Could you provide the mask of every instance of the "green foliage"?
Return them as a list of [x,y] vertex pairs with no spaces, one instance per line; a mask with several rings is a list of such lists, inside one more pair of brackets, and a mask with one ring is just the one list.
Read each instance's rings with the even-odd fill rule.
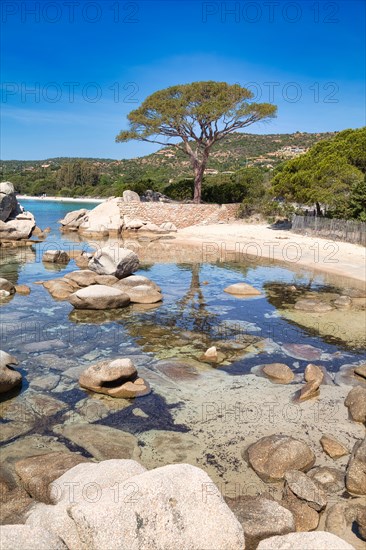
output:
[[347,204],[350,198],[351,191],[363,182],[366,169],[366,127],[355,130],[346,130],[339,133],[332,139],[320,142],[310,149],[306,154],[285,163],[277,169],[272,181],[272,188],[275,195],[304,204],[322,203],[326,205],[330,211],[347,211]]
[[175,140],[170,146],[179,150],[189,157],[194,175],[194,202],[200,202],[203,178],[212,146],[229,134],[259,121],[275,117],[277,108],[273,105],[268,103],[259,104],[252,102],[253,92],[237,84],[231,85],[224,82],[207,81],[173,86],[156,92],[148,97],[139,108],[129,113],[128,117],[129,125],[129,130],[121,131],[116,138],[116,142],[125,142],[131,140],[141,140],[165,145],[169,139]]

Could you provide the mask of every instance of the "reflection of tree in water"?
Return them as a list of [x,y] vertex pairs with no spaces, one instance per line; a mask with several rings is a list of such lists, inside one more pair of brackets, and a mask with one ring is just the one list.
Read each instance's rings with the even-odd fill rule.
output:
[[17,284],[20,272],[26,263],[32,263],[36,260],[36,255],[33,247],[27,246],[26,247],[12,248],[0,248],[0,277],[10,280],[13,284]]

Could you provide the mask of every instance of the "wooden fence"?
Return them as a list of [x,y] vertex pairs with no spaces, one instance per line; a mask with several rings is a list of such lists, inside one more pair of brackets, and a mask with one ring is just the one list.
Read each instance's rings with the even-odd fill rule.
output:
[[366,246],[366,223],[352,220],[329,219],[316,216],[304,216],[294,215],[292,222],[292,231],[302,234],[316,235],[320,237],[329,238],[336,241],[343,241]]

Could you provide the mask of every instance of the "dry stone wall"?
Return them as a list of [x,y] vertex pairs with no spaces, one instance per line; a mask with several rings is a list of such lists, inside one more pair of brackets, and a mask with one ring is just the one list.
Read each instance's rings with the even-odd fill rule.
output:
[[121,214],[121,220],[125,217],[131,219],[135,218],[150,222],[159,226],[165,222],[173,222],[177,228],[183,228],[194,225],[210,223],[227,222],[234,219],[238,216],[239,204],[228,204],[224,205],[210,204],[184,204],[170,203],[134,202],[126,202],[120,201],[119,206]]

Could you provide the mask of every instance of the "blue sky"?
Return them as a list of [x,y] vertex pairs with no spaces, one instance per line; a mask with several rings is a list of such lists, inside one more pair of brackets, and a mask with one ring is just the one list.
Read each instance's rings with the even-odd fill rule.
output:
[[239,83],[252,89],[257,101],[274,102],[278,107],[278,119],[248,127],[250,133],[270,133],[304,131],[313,133],[365,126],[365,3],[361,1],[265,0],[236,2],[128,1],[103,0],[99,1],[67,0],[28,2],[2,1],[1,69],[2,117],[0,158],[5,159],[40,159],[59,156],[130,158],[153,152],[159,147],[139,142],[116,144],[113,139],[121,129],[126,127],[126,115],[152,92],[170,85],[198,80],[215,80]]

